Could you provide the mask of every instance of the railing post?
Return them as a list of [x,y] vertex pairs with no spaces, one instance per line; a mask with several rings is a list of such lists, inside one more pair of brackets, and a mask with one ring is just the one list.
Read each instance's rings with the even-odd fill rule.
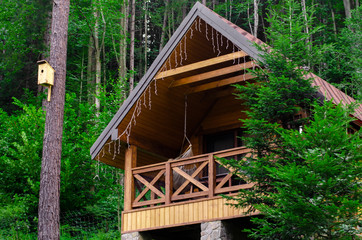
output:
[[213,197],[214,195],[216,179],[216,174],[215,163],[214,156],[213,154],[209,154],[208,160],[209,160],[208,176],[209,188],[209,198]]
[[171,203],[171,199],[173,188],[173,183],[172,185],[173,180],[171,164],[170,162],[166,162],[166,168],[165,185],[165,205],[167,205]]
[[132,208],[132,204],[135,198],[135,192],[134,179],[132,171],[133,170],[131,169],[136,167],[137,159],[137,147],[133,145],[130,145],[128,149],[126,149],[125,158],[125,178],[124,185],[125,189],[124,196],[124,209],[125,211],[133,209]]

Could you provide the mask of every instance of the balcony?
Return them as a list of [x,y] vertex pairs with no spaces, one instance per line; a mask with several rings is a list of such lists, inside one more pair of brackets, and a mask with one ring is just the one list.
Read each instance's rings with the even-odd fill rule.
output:
[[223,194],[232,194],[241,189],[251,188],[254,184],[245,182],[242,178],[235,175],[232,171],[221,166],[217,158],[236,158],[241,160],[249,154],[250,150],[244,147],[235,148],[191,157],[177,160],[170,160],[166,162],[146,166],[131,168],[131,178],[125,184],[125,210],[123,213],[123,222],[122,224],[123,232],[138,231],[153,229],[170,226],[177,226],[215,219],[225,219],[243,215],[243,211],[226,205],[226,200],[220,196]]

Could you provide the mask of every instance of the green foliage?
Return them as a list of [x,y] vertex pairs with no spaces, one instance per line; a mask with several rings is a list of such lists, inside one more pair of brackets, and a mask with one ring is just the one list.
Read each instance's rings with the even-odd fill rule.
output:
[[[259,211],[263,217],[253,219],[256,228],[248,231],[252,237],[262,239],[353,239],[358,233],[359,217],[358,209],[361,198],[359,180],[361,176],[361,134],[348,135],[346,129],[352,120],[349,116],[351,110],[326,102],[321,106],[315,103],[311,105],[315,90],[311,86],[311,82],[305,77],[307,72],[299,66],[315,66],[323,57],[324,45],[315,46],[310,42],[311,34],[306,33],[304,16],[297,1],[287,0],[285,5],[278,5],[274,7],[269,21],[271,25],[267,33],[274,49],[266,47],[260,48],[263,52],[260,63],[262,68],[253,72],[258,78],[256,82],[236,87],[241,92],[237,97],[244,100],[249,109],[247,113],[248,119],[242,120],[247,131],[246,144],[252,151],[253,155],[242,162],[235,160],[223,160],[225,164],[232,166],[249,181],[256,183],[252,189],[242,190],[236,198],[228,197],[237,201],[236,207],[250,207],[248,212]],[[312,119],[298,119],[294,116],[301,111],[307,111]],[[310,33],[316,34],[321,28],[312,28],[313,17],[309,16],[310,22],[308,22]],[[312,14],[315,9],[311,8],[306,11]]]
[[353,120],[350,116],[351,110],[340,105],[335,106],[330,102],[325,102],[322,106],[314,104],[313,119],[301,133],[297,130],[291,130],[279,128],[274,129],[281,137],[281,149],[274,153],[269,153],[262,157],[248,158],[246,162],[234,162],[243,173],[247,175],[250,181],[257,183],[251,191],[242,191],[238,197],[240,206],[253,205],[253,209],[261,212],[264,217],[252,220],[257,224],[257,228],[249,231],[253,237],[264,239],[308,239],[312,237],[316,239],[353,239],[360,231],[357,226],[360,225],[360,214],[358,210],[362,196],[360,189],[362,145],[361,132],[351,135],[347,134],[346,127]]
[[271,5],[267,20],[270,26],[266,29],[266,39],[268,40],[268,44],[288,59],[293,61],[296,65],[301,67],[303,66],[314,69],[315,65],[320,63],[324,53],[332,48],[330,45],[316,41],[312,41],[312,36],[316,35],[322,30],[322,26],[317,20],[315,16],[316,9],[313,5],[305,7],[307,8],[303,12],[301,1],[291,0],[285,0],[280,3],[275,5]]
[[[107,166],[100,166],[90,159],[89,149],[95,140],[98,134],[106,125],[120,104],[115,100],[104,95],[102,100],[104,107],[103,112],[97,117],[94,107],[86,103],[80,103],[75,93],[66,94],[63,136],[60,199],[62,213],[81,209],[89,214],[97,207],[110,214],[107,219],[117,218],[117,206],[122,209],[123,203],[119,200],[123,191],[119,185],[120,171]],[[23,110],[18,110],[15,114],[9,115],[0,108],[0,165],[0,226],[0,233],[4,228],[8,231],[13,228],[17,231],[8,234],[12,236],[22,233],[31,233],[36,231],[39,184],[45,116],[43,109],[31,103],[25,104],[14,98],[14,103]],[[36,103],[41,101],[31,101]],[[95,178],[96,174],[100,177]]]
[[346,20],[346,24],[348,27],[343,28],[340,38],[341,54],[345,54],[345,60],[344,64],[347,69],[344,73],[348,75],[341,84],[342,89],[346,89],[355,99],[362,100],[362,58],[361,60],[362,52],[362,24],[360,20],[362,17],[362,8],[361,6],[356,9],[352,11],[352,18]]

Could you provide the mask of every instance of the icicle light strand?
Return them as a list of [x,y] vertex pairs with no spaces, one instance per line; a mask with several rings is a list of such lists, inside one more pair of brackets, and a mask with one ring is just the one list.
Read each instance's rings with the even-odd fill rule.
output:
[[184,39],[184,46],[185,52],[184,50],[185,54],[185,62],[187,59],[187,45],[186,41],[187,39],[187,35]]
[[216,55],[219,56],[221,52],[220,50],[218,36],[219,34],[216,30],[216,41],[218,54]]
[[211,27],[212,31],[212,41],[213,51],[215,54],[215,49],[214,36],[214,29],[212,28]]
[[206,31],[205,35],[207,40],[209,41],[208,34],[208,24],[205,23],[205,30],[206,28],[205,32]]
[[180,45],[180,66],[184,65],[182,63],[183,59],[182,54],[182,40],[179,45]]

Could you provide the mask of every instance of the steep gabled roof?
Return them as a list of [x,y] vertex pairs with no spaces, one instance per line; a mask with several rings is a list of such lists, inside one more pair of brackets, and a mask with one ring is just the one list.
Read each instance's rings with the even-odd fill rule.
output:
[[[106,143],[112,138],[112,134],[117,133],[118,127],[137,102],[138,100],[149,86],[176,48],[188,31],[196,19],[201,19],[207,24],[222,35],[238,48],[245,52],[252,58],[257,60],[261,58],[261,54],[253,44],[263,44],[263,42],[244,30],[220,16],[203,5],[201,3],[197,2],[160,53],[140,81],[135,89],[134,89],[93,145],[90,150],[91,155],[93,160],[98,155]],[[320,78],[313,74],[308,75],[313,79],[313,84],[319,87],[319,93],[329,100],[332,99],[337,104],[341,101],[346,104],[354,102],[354,99],[348,96]],[[359,106],[354,116],[362,122],[362,106]]]

